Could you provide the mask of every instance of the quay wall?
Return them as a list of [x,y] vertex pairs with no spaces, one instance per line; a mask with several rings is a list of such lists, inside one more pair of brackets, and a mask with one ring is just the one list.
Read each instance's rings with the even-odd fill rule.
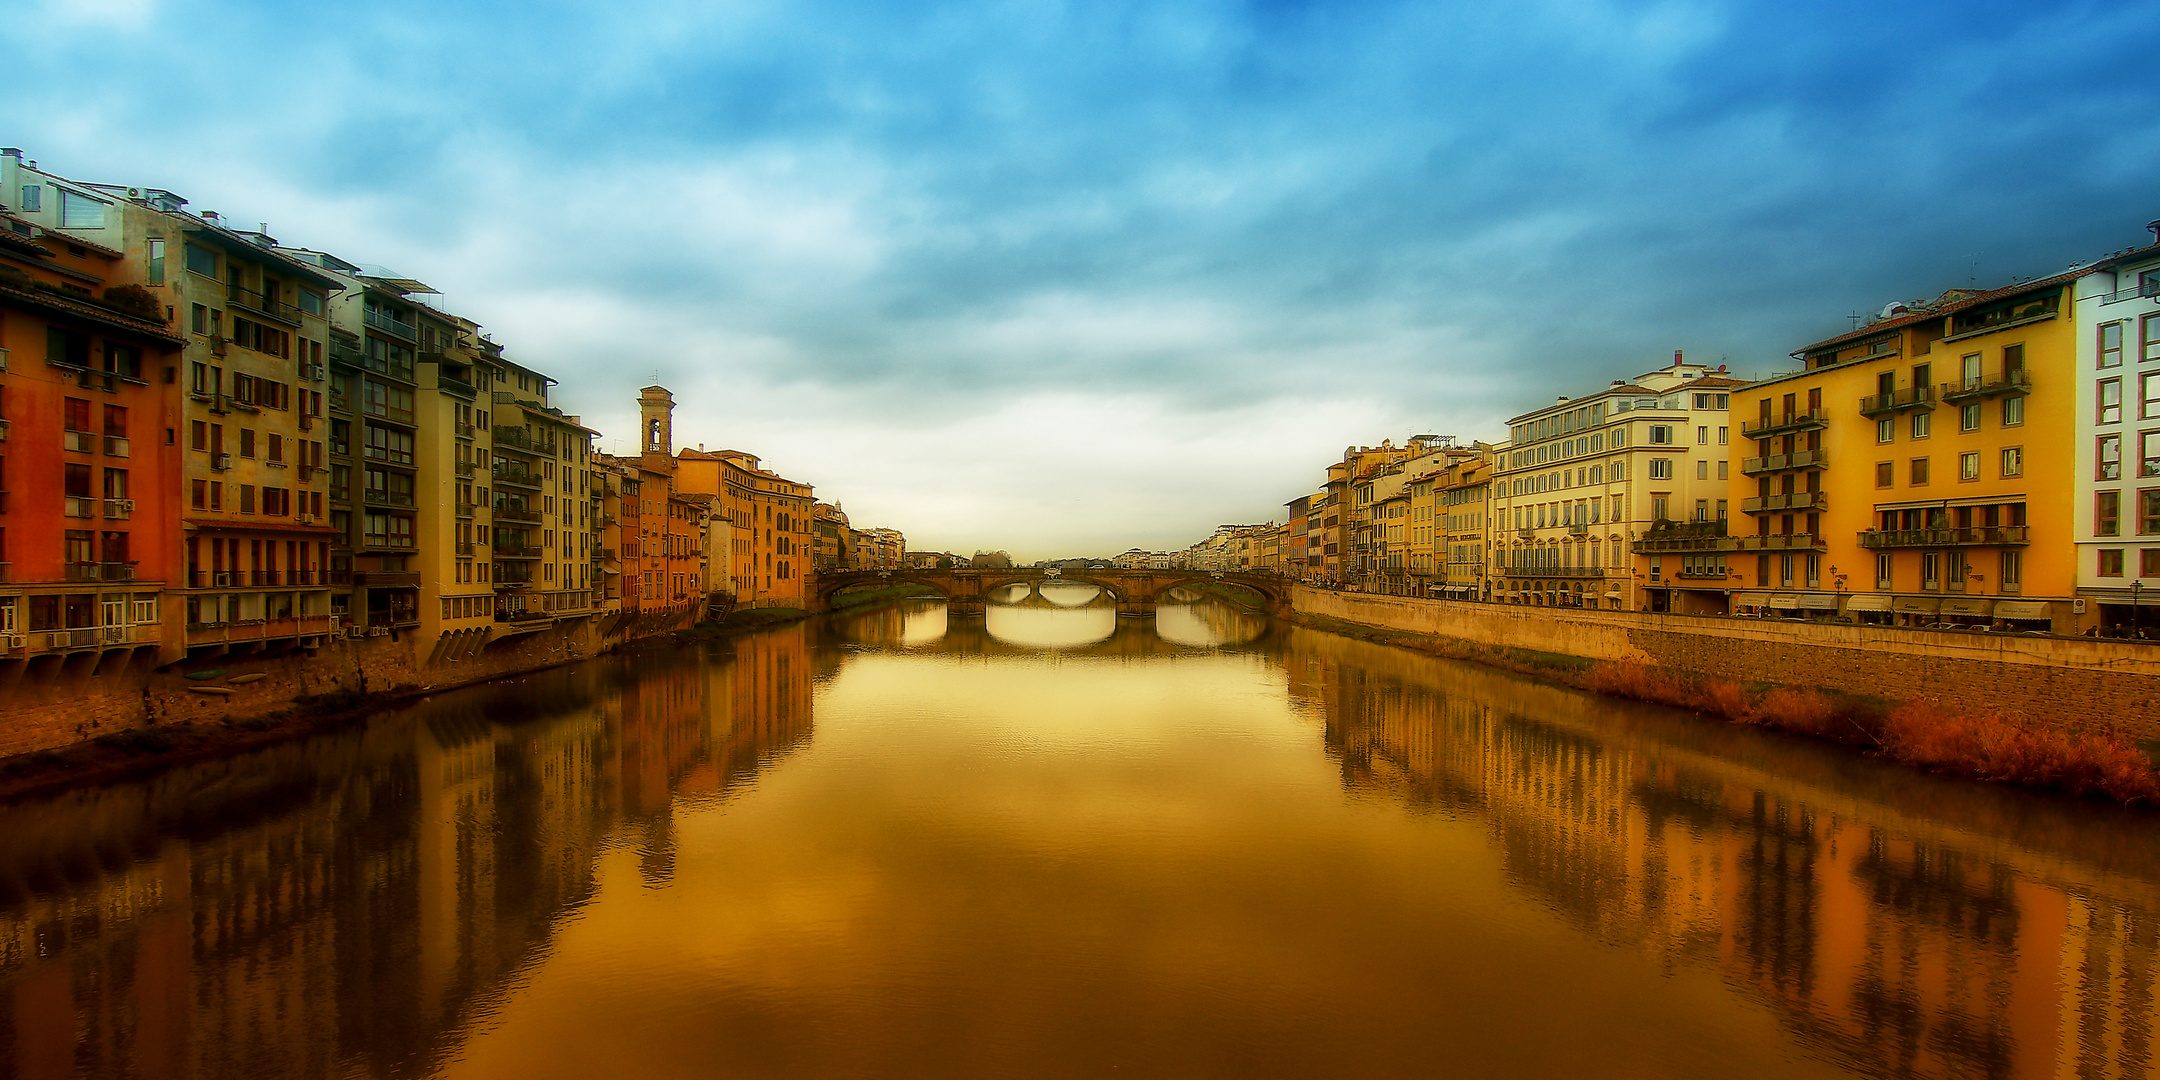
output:
[[1745,683],[1809,686],[1894,702],[1922,699],[1957,710],[1996,710],[2078,730],[2113,728],[2136,740],[2160,740],[2160,646],[2115,640],[1892,628],[1839,624],[1506,605],[1340,592],[1296,586],[1290,603],[1294,611],[1372,627],[1427,635],[1456,643],[1471,655],[1514,649],[1592,662],[1630,662]]
[[[309,701],[390,692],[420,692],[469,685],[595,656],[635,639],[688,628],[696,612],[679,608],[653,616],[602,615],[561,621],[539,631],[452,643],[453,634],[421,642],[416,635],[327,639],[316,648],[276,653],[238,653],[179,661],[158,669],[154,650],[141,650],[133,657],[89,654],[72,661],[0,664],[0,758],[59,749],[122,731],[168,724],[236,723],[273,716]],[[188,674],[221,671],[215,678],[191,679]],[[227,689],[225,694],[199,692],[197,685]],[[258,673],[263,677],[236,684],[233,679]]]

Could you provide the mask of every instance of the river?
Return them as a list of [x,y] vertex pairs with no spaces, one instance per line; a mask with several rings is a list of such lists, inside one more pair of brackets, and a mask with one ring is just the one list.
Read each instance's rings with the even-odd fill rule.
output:
[[970,619],[923,600],[664,653],[614,657],[433,697],[348,730],[151,777],[0,806],[0,1080],[70,1077],[1656,1077],[2153,1076],[2160,877],[2153,814],[1938,779],[1824,747],[1276,623],[1205,601],[1123,621],[1077,586],[1055,586]]

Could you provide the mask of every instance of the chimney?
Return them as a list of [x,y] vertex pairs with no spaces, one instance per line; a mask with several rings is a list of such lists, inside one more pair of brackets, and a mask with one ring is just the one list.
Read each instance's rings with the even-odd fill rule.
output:
[[2146,227],[2154,234],[2155,239],[2155,243],[2160,243],[2160,220],[2155,220],[2148,223]]
[[1681,350],[1676,350],[1674,356],[1673,366],[1678,367],[1683,365],[1683,354]]
[[1611,388],[1616,389],[1625,385],[1624,380],[1611,380]]
[[1557,396],[1556,404],[1565,404],[1570,400],[1568,396],[1564,395]]
[[23,151],[18,148],[8,147],[6,148],[0,148],[0,157],[3,157],[16,160],[18,162],[22,161]]
[[206,210],[202,212],[202,217],[207,221],[213,224],[220,224],[220,219],[219,215],[216,211]]

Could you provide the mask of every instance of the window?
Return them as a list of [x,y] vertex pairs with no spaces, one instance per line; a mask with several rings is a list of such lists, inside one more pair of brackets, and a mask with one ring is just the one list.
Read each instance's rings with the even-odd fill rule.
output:
[[99,229],[106,226],[106,205],[104,201],[61,188],[61,228]]
[[1670,459],[1651,459],[1649,466],[1651,479],[1670,479],[1672,475],[1672,463]]
[[2143,489],[2138,492],[2139,506],[2138,533],[2143,534],[2153,534],[2160,533],[2160,488]]
[[2109,577],[2118,578],[2124,576],[2124,551],[2120,549],[2102,549],[2097,552],[2098,557],[2096,570],[2097,576],[2105,578]]
[[2097,403],[2096,422],[2103,424],[2118,423],[2122,418],[2122,380],[2118,378],[2100,381],[2097,385]]
[[1698,426],[1697,433],[1697,439],[1698,445],[1708,445],[1709,441],[1709,432],[1710,430],[1708,426]]
[[1928,438],[1931,432],[1931,412],[1926,411],[1914,412],[1911,417],[1910,430],[1911,437],[1915,439]]
[[1910,486],[1926,486],[1929,480],[1929,458],[1911,458],[1909,482]]
[[1883,418],[1877,422],[1877,428],[1876,435],[1878,443],[1890,443],[1895,442],[1896,432],[1895,418]]
[[2022,395],[2005,397],[2001,402],[2002,426],[2017,426],[2023,424],[2024,400]]
[[20,209],[26,212],[36,212],[41,210],[42,204],[42,185],[21,185]]
[[146,278],[148,283],[154,285],[163,284],[165,280],[166,241],[159,238],[149,238],[146,242]]
[[1960,481],[1975,481],[1981,478],[1981,461],[1979,452],[1967,452],[1959,455]]
[[2103,435],[2097,437],[2096,456],[2096,480],[2111,481],[2121,479],[2121,468],[2122,435]]
[[1696,463],[1696,478],[1700,480],[1707,480],[1709,477],[1709,464],[1708,460],[1698,460]]
[[2143,375],[2140,379],[2140,407],[2139,418],[2144,419],[2160,419],[2160,371]]
[[2116,536],[2120,534],[2120,515],[2121,493],[2116,491],[2095,492],[2095,517],[2094,532],[2096,536]]
[[2149,548],[2140,550],[2139,570],[2138,577],[2160,577],[2160,548]]
[[2022,581],[2022,552],[2014,549],[2001,552],[1999,579],[2000,591],[2004,593],[2017,593],[2021,591]]
[[1875,589],[1887,591],[1893,589],[1893,556],[1886,552],[1879,552],[1875,558],[1876,576]]
[[1674,440],[1674,428],[1669,425],[1650,425],[1649,430],[1649,442],[1654,445],[1671,445]]
[[1884,461],[1876,463],[1875,472],[1875,480],[1877,488],[1887,488],[1894,485],[1894,462]]
[[2009,447],[2001,449],[2000,458],[2001,476],[2005,478],[2018,477],[2022,475],[2022,447]]
[[1981,423],[1981,412],[1982,406],[1978,403],[1968,403],[1960,406],[1960,431],[1965,432],[1971,432],[1979,430]]
[[2141,319],[2141,330],[2140,359],[2142,363],[2160,360],[2160,314],[2147,314]]
[[[216,256],[212,250],[188,243],[185,247],[185,266],[188,271],[212,277],[216,277]],[[199,305],[196,309],[199,313],[202,309]]]
[[2122,362],[2124,330],[2124,324],[2120,322],[2113,322],[2098,327],[2097,368],[2104,369],[2118,367]]

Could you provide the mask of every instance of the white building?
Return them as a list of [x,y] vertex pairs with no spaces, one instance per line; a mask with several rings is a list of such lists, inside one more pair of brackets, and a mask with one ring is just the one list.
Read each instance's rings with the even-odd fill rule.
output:
[[2099,261],[2075,286],[2079,376],[2075,506],[2087,509],[2075,515],[2077,552],[2076,593],[2080,603],[2099,605],[2082,620],[2110,628],[2137,622],[2160,628],[2160,611],[2142,612],[2143,606],[2160,600],[2160,474],[2160,222],[2153,223],[2156,243]]

